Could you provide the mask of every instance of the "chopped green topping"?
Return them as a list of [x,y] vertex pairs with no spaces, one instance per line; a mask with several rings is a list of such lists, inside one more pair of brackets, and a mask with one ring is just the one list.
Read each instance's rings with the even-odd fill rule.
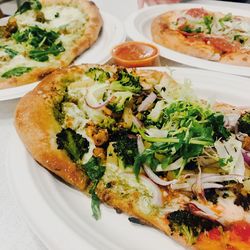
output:
[[203,19],[205,25],[207,29],[207,34],[211,34],[212,27],[213,21],[213,16],[206,15],[208,16],[204,16]]
[[16,40],[17,43],[22,43],[24,42],[32,46],[34,49],[30,50],[29,53],[29,57],[34,60],[42,62],[47,61],[49,60],[49,56],[50,54],[56,56],[65,51],[65,49],[63,46],[62,42],[58,41],[58,39],[60,35],[58,32],[52,31],[47,31],[44,29],[42,29],[37,26],[33,26],[23,31],[18,31],[11,36]]
[[29,57],[34,60],[37,61],[42,62],[47,61],[49,60],[49,56],[50,54],[56,56],[60,54],[60,53],[65,51],[65,50],[61,42],[57,44],[54,44],[50,47],[47,49],[35,49],[30,51],[29,53]]
[[186,32],[187,33],[201,33],[202,32],[202,28],[201,27],[195,28],[197,29],[192,29],[189,25],[185,25],[182,29],[182,31]]
[[229,163],[233,162],[233,157],[231,156],[228,158],[220,158],[218,162],[219,164],[219,166],[223,167],[228,165]]
[[94,157],[92,157],[87,163],[83,165],[83,169],[85,170],[88,177],[89,177],[93,184],[89,192],[91,194],[92,200],[91,204],[93,215],[93,217],[97,220],[99,219],[101,215],[100,210],[100,200],[96,194],[95,190],[100,180],[104,174],[105,172],[105,167],[100,165],[100,163],[98,159]]
[[18,67],[14,68],[6,72],[1,75],[2,78],[6,78],[17,77],[23,75],[23,74],[28,72],[32,70],[32,67]]
[[28,0],[30,1],[25,1],[17,10],[15,14],[21,14],[29,10],[40,10],[42,9],[42,5],[41,5],[40,1],[36,0]]
[[18,52],[12,49],[7,47],[8,46],[0,46],[0,50],[1,48],[4,49],[5,53],[7,53],[11,59],[12,58],[16,56],[17,54],[18,56]]

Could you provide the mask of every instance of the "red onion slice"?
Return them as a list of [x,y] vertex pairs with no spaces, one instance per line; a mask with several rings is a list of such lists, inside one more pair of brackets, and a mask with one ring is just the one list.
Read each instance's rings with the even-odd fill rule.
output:
[[214,213],[209,207],[202,204],[198,202],[194,201],[191,202],[187,204],[187,205],[189,209],[193,214],[206,218],[214,220],[216,220],[220,217]]
[[164,186],[166,186],[177,183],[177,180],[167,181],[164,180],[158,177],[152,170],[152,169],[144,164],[144,170],[149,178],[154,182],[159,185]]
[[250,165],[250,152],[243,150],[242,149],[242,154],[245,162],[249,167]]
[[153,103],[157,97],[157,95],[153,92],[151,92],[143,101],[138,107],[138,112],[144,111],[148,110],[148,109]]
[[85,97],[86,104],[91,108],[95,109],[99,109],[107,105],[110,101],[112,97],[112,94],[109,94],[108,98],[105,101],[98,103],[93,96],[94,95],[90,95],[88,91]]

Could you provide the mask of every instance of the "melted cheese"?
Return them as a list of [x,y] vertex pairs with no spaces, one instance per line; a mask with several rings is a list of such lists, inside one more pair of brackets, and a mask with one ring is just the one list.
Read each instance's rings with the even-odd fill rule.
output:
[[[48,26],[52,29],[56,29],[70,24],[72,27],[76,25],[78,26],[81,25],[86,22],[86,18],[85,14],[78,9],[73,7],[63,6],[50,6],[42,9],[43,12],[46,20],[50,20],[48,22]],[[57,13],[60,16],[56,17]]]

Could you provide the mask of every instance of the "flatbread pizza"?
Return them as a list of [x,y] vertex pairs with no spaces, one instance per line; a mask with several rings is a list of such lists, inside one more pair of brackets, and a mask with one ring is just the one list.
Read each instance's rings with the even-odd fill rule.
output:
[[55,71],[44,79],[36,88],[21,99],[16,109],[15,120],[16,129],[27,149],[36,161],[74,187],[91,197],[93,215],[96,219],[100,218],[100,202],[104,202],[118,211],[128,213],[130,222],[154,226],[187,248],[204,250],[209,249],[217,250],[226,249],[244,250],[250,248],[250,182],[249,178],[250,122],[249,110],[222,103],[211,104],[206,100],[196,97],[189,83],[179,84],[167,73],[153,70],[129,69],[114,66],[82,65]]
[[102,27],[102,18],[97,7],[93,2],[85,0],[30,0],[23,3],[19,8],[14,15],[9,18],[7,24],[0,27],[0,89],[10,88],[37,81],[41,79],[49,73],[58,68],[67,66],[78,56],[84,51],[93,45],[98,38]]
[[192,8],[190,9],[169,11],[155,18],[152,23],[151,29],[153,40],[157,43],[173,50],[196,57],[223,63],[250,67],[250,18],[248,17],[235,16],[230,13],[225,14],[223,13],[209,11],[203,8]]

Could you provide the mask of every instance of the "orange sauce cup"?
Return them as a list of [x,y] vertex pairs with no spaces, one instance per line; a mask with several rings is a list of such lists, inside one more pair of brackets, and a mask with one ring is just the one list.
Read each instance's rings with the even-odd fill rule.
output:
[[113,48],[112,53],[113,62],[117,65],[123,66],[126,67],[140,67],[155,66],[159,66],[159,51],[157,47],[151,44],[142,42],[130,41],[129,42],[125,42],[120,44]]

